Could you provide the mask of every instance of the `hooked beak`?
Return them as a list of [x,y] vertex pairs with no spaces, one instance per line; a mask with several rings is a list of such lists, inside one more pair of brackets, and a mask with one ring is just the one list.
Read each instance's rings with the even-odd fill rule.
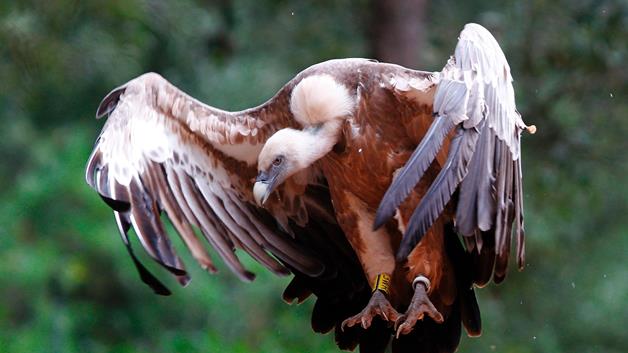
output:
[[277,178],[277,174],[272,173],[268,173],[262,170],[258,175],[255,182],[253,190],[253,194],[256,202],[258,206],[262,207],[267,200],[271,193],[274,191]]

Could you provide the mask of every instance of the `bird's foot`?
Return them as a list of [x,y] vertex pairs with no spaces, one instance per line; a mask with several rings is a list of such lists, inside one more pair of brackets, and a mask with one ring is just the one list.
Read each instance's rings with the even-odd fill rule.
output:
[[359,313],[343,321],[341,327],[342,331],[347,327],[352,327],[359,323],[365,329],[369,328],[374,318],[378,316],[384,320],[393,323],[397,321],[399,317],[399,313],[395,310],[382,292],[377,289],[372,295],[366,307]]
[[441,313],[438,311],[430,300],[427,294],[426,288],[422,283],[418,283],[415,288],[415,292],[407,311],[396,320],[395,325],[396,337],[410,333],[418,320],[422,320],[426,314],[438,323],[442,323],[444,319]]

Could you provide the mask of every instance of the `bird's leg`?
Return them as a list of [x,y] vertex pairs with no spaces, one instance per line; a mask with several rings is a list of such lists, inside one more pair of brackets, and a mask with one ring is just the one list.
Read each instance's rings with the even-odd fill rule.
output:
[[389,302],[391,292],[389,289],[391,276],[395,270],[395,258],[391,243],[391,237],[385,229],[372,230],[374,215],[366,206],[364,202],[351,193],[344,190],[335,190],[332,183],[332,195],[335,195],[334,206],[348,211],[336,213],[338,221],[360,262],[366,278],[373,289],[371,297],[365,308],[359,313],[343,322],[341,328],[354,326],[359,323],[365,329],[371,326],[372,319],[378,316],[387,322],[394,323],[400,315]]
[[[442,220],[437,220],[432,228],[426,232],[425,236],[417,245],[408,256],[406,266],[407,270],[406,279],[414,292],[406,311],[395,323],[396,337],[410,333],[418,320],[422,320],[427,315],[438,323],[444,322],[444,317],[431,300],[430,295],[437,304],[439,309],[447,315],[447,308],[452,305],[456,297],[455,278],[451,272],[453,268],[447,257],[444,240]],[[412,207],[405,207],[401,209],[397,216],[401,232],[405,232],[405,228],[413,212]],[[415,193],[413,202],[418,202],[418,194]]]
[[384,320],[393,323],[397,321],[399,317],[399,313],[393,308],[386,296],[389,290],[390,275],[383,273],[376,277],[373,293],[366,307],[359,313],[343,321],[341,328],[350,327],[359,324],[365,329],[369,328],[374,318],[378,316]]
[[397,338],[402,334],[404,335],[410,333],[418,320],[422,320],[426,314],[438,323],[442,323],[444,319],[441,313],[438,311],[430,300],[427,294],[430,284],[429,280],[423,276],[419,276],[413,281],[414,290],[414,294],[410,304],[405,314],[401,315],[395,323],[395,329]]

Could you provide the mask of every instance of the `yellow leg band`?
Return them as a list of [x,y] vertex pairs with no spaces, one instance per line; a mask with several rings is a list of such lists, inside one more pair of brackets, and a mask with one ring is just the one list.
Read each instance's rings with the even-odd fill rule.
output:
[[391,278],[391,276],[385,273],[380,273],[382,274],[378,274],[374,282],[373,287],[373,292],[379,290],[386,294],[389,294],[389,290]]

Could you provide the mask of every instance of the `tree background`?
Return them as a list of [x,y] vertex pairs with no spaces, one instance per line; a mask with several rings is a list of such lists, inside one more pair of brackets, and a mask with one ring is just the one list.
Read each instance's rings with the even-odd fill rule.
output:
[[[628,3],[624,1],[561,0],[557,1],[400,1],[357,1],[250,1],[55,0],[0,1],[0,295],[0,352],[336,352],[332,337],[313,334],[308,324],[311,301],[299,306],[286,306],[279,297],[288,279],[275,277],[249,262],[259,276],[253,284],[241,283],[225,269],[217,276],[207,275],[185,255],[194,281],[185,289],[169,280],[174,296],[156,297],[139,279],[120,241],[110,211],[84,182],[83,167],[103,122],[92,119],[100,99],[113,88],[146,71],[155,71],[203,102],[227,109],[239,109],[262,103],[296,73],[314,63],[330,58],[375,56],[394,61],[416,58],[416,64],[405,64],[418,69],[439,71],[455,46],[457,35],[466,22],[478,22],[493,32],[504,49],[514,75],[518,107],[527,122],[539,126],[538,134],[523,136],[523,147],[528,261],[524,272],[511,271],[505,284],[478,290],[484,322],[483,337],[462,340],[460,352],[625,352],[628,342],[628,81]],[[153,266],[154,272],[167,281],[168,274]],[[390,36],[409,27],[415,32]]]

